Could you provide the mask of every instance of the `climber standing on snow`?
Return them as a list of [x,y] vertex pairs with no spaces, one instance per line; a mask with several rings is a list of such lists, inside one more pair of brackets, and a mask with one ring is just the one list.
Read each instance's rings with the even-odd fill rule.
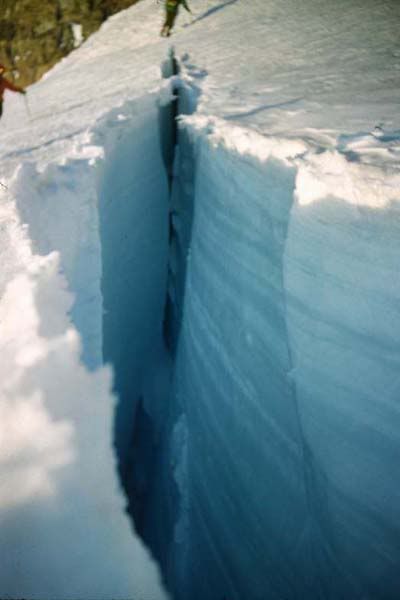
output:
[[161,36],[166,37],[170,35],[171,30],[173,27],[179,10],[179,6],[182,4],[187,11],[191,13],[191,11],[186,1],[187,0],[165,0],[165,4],[166,16],[165,22],[161,31]]
[[13,84],[9,81],[3,76],[6,71],[5,65],[0,64],[0,119],[3,111],[3,99],[4,93],[6,89],[23,94],[26,94],[26,91],[22,88]]

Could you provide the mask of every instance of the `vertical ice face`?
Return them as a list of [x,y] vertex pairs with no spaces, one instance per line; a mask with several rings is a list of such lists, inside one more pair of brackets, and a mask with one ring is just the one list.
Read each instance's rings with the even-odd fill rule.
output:
[[3,288],[0,303],[0,350],[1,354],[0,427],[0,515],[1,531],[0,596],[17,598],[24,597],[63,600],[66,594],[82,598],[138,597],[149,595],[160,600],[165,599],[157,569],[139,539],[133,536],[123,510],[122,497],[118,488],[111,442],[111,427],[113,416],[113,401],[110,370],[105,367],[89,373],[80,360],[80,339],[67,316],[73,297],[67,290],[66,278],[59,273],[59,258],[55,252],[46,256],[33,255],[13,209],[2,222],[2,236],[8,234],[9,246],[4,247],[8,260],[3,275],[10,279]]
[[[172,436],[173,469],[180,494],[180,512],[175,531],[175,581],[177,598],[238,598],[351,597],[397,598],[400,589],[395,569],[400,555],[397,531],[399,498],[395,471],[399,445],[397,400],[399,395],[397,326],[400,289],[397,275],[399,250],[399,214],[396,172],[348,161],[347,157],[329,153],[305,156],[295,148],[287,161],[283,142],[270,155],[245,135],[195,116],[180,134],[173,199],[176,238],[173,245],[175,308],[183,305],[174,378],[174,393],[181,415]],[[180,274],[186,272],[183,295],[179,293]],[[185,238],[190,247],[182,254]],[[372,179],[381,184],[367,186]]]
[[[52,161],[41,170],[33,161],[17,171],[0,206],[2,271],[0,278],[0,340],[2,385],[0,391],[0,460],[2,471],[0,486],[1,553],[0,588],[1,596],[64,599],[66,595],[78,598],[166,598],[159,570],[124,514],[124,501],[117,479],[113,446],[114,401],[111,368],[100,366],[103,306],[112,311],[104,321],[104,347],[119,368],[116,374],[128,386],[122,399],[134,405],[149,358],[155,347],[154,338],[160,339],[166,275],[167,211],[167,179],[161,166],[156,103],[147,97],[139,111],[149,110],[141,126],[114,113],[93,132],[93,145],[86,145],[79,158],[66,156],[62,165]],[[123,286],[116,274],[123,272],[130,285]],[[105,151],[105,165],[95,164]],[[127,419],[130,433],[134,427],[133,418]],[[145,148],[148,160],[140,160]],[[101,293],[101,274],[104,298]]]
[[104,167],[98,183],[100,230],[102,264],[103,328],[103,351],[104,361],[112,363],[115,373],[115,387],[118,391],[119,401],[117,429],[121,426],[125,433],[117,431],[117,443],[126,448],[131,436],[135,412],[147,366],[161,333],[166,280],[167,256],[167,236],[168,190],[166,174],[161,161],[157,104],[157,97],[149,95],[134,104],[132,108],[141,118],[129,126],[122,122],[107,147]]
[[290,375],[292,367],[287,336],[283,263],[289,216],[293,199],[295,169],[282,161],[271,158],[261,165],[256,157],[244,157],[204,134],[197,146],[193,228],[188,256],[183,316],[175,370],[175,392],[181,403],[187,430],[187,457],[184,462],[186,481],[182,490],[181,524],[187,532],[177,531],[177,565],[185,573],[177,597],[208,598],[273,598],[292,597],[296,589],[306,589],[309,548],[307,502],[304,484],[303,448],[294,386]]
[[316,527],[321,542],[316,557],[322,577],[327,582],[331,574],[337,572],[347,598],[352,588],[354,597],[397,598],[400,592],[397,568],[400,557],[399,535],[400,511],[399,485],[395,466],[400,458],[400,419],[398,405],[400,391],[398,337],[400,329],[400,282],[399,278],[400,234],[398,177],[390,167],[384,170],[357,162],[351,163],[338,154],[324,153],[300,168],[297,184],[297,200],[291,219],[285,255],[285,279],[287,291],[288,325],[300,419],[308,448],[311,474],[309,494]]

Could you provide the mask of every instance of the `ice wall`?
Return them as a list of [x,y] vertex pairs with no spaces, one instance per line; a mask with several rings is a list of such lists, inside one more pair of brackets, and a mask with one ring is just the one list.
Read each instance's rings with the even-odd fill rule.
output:
[[397,403],[399,393],[397,332],[400,285],[397,278],[399,249],[397,174],[389,168],[372,167],[363,158],[328,152],[318,156],[299,143],[262,137],[239,128],[230,128],[215,119],[187,118],[179,137],[172,199],[174,231],[171,244],[169,288],[172,320],[179,326],[173,390],[177,409],[176,426],[171,432],[172,469],[180,492],[178,518],[176,522],[173,567],[176,598],[189,598],[398,598],[400,588],[396,570],[400,557],[398,484],[395,472],[400,444]]
[[[25,162],[10,179],[0,207],[0,252],[3,267],[0,274],[0,349],[1,353],[0,428],[0,510],[1,534],[0,597],[62,600],[67,597],[104,599],[117,598],[167,598],[157,566],[130,524],[117,475],[113,439],[118,441],[120,473],[130,457],[120,450],[136,440],[137,455],[144,457],[142,429],[150,420],[140,401],[140,389],[145,382],[153,409],[150,433],[156,429],[157,406],[169,382],[161,349],[157,344],[161,338],[167,255],[167,179],[161,164],[156,99],[150,95],[140,105],[130,104],[106,115],[95,130],[70,146],[68,155],[59,160]],[[116,384],[121,385],[116,437],[113,430]],[[143,131],[131,116],[137,109],[144,118]],[[115,360],[115,370],[103,365],[101,340],[107,360]],[[151,363],[151,381],[146,383],[146,366]],[[132,415],[135,411],[143,416],[135,424]]]
[[104,167],[98,182],[102,277],[101,285],[103,301],[103,360],[112,364],[114,371],[114,387],[118,396],[115,436],[120,465],[125,475],[130,472],[126,462],[131,448],[136,412],[140,402],[147,368],[151,369],[160,344],[164,304],[167,268],[168,216],[168,189],[167,176],[162,163],[158,122],[158,96],[150,95],[134,103],[130,110],[140,114],[140,120],[136,120],[127,128],[122,122],[107,144]]
[[[128,123],[114,110],[99,128],[99,137],[105,126],[107,130],[104,159],[97,182],[99,226],[101,250],[101,287],[103,308],[102,329],[103,358],[113,369],[113,389],[117,398],[114,426],[114,439],[120,481],[125,493],[126,503],[132,526],[142,538],[162,567],[164,580],[169,580],[170,549],[176,515],[177,493],[170,467],[169,431],[175,421],[174,410],[170,397],[172,357],[167,351],[164,339],[166,324],[166,296],[170,234],[169,201],[175,147],[175,101],[171,81],[160,89],[124,105],[124,114],[129,115]],[[167,58],[163,68],[168,79],[173,73],[171,58]]]
[[[321,541],[316,558],[325,596],[337,590],[341,581],[343,597],[398,598],[400,591],[400,580],[396,569],[400,559],[399,528],[400,518],[399,487],[395,467],[400,457],[400,426],[398,406],[400,391],[399,369],[400,287],[398,271],[400,217],[398,175],[388,164],[384,167],[372,166],[357,154],[350,160],[336,153],[327,152],[300,166],[297,181],[297,201],[292,213],[285,253],[285,278],[288,301],[287,320],[300,417],[309,455],[308,462],[310,474],[308,486],[316,532]],[[335,572],[338,578],[328,583]]]
[[[181,555],[186,557],[184,581],[177,597],[277,598],[293,597],[297,590],[306,589],[309,567],[304,554],[309,552],[308,512],[304,480],[303,449],[294,384],[290,377],[291,359],[287,336],[285,292],[283,278],[283,257],[295,182],[295,168],[271,156],[261,165],[256,157],[244,157],[220,144],[211,123],[205,136],[188,135],[192,145],[196,146],[196,176],[193,185],[194,215],[185,289],[183,314],[175,372],[175,393],[180,399],[187,435],[184,484],[181,491],[186,498],[185,515],[181,515],[180,533],[177,537]],[[187,132],[180,156],[184,166],[188,136]],[[207,574],[207,578],[199,577],[199,563]],[[179,210],[176,219],[182,227]]]

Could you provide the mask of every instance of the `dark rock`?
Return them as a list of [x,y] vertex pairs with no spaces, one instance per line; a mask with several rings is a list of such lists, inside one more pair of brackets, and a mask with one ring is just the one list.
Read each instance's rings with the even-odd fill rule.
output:
[[14,80],[19,85],[26,86],[38,79],[64,56],[74,49],[75,41],[72,29],[72,24],[81,24],[83,40],[98,29],[104,20],[111,15],[136,3],[139,0],[2,0],[0,24],[0,62],[10,69],[9,78]]

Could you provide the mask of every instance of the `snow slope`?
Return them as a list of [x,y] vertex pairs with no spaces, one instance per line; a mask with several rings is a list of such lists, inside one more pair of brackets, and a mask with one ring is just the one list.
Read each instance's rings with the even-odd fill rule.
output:
[[[399,390],[400,110],[400,6],[397,1],[259,0],[192,0],[193,19],[182,11],[172,40],[158,38],[163,8],[147,0],[115,16],[28,92],[30,117],[20,96],[7,95],[0,133],[1,226],[0,231],[1,464],[1,596],[42,598],[165,598],[156,568],[136,534],[131,533],[117,484],[111,440],[114,404],[118,469],[136,527],[158,560],[165,583],[176,598],[242,599],[303,598],[399,598],[399,485],[396,469],[400,456]],[[181,114],[178,133],[174,127],[174,114]],[[170,57],[171,42],[175,46],[176,67]]]

